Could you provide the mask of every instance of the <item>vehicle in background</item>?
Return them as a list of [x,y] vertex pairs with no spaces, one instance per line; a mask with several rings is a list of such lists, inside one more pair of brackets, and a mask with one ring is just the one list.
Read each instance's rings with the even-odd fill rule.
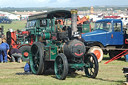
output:
[[123,24],[125,27],[128,23],[128,16],[125,16],[121,17],[121,19],[123,23]]
[[6,17],[0,17],[0,23],[5,24],[11,24],[12,22],[12,20]]
[[103,57],[103,53],[105,54],[109,53],[110,58],[112,58],[123,51],[128,48],[128,35],[125,27],[124,29],[123,26],[121,19],[103,19],[101,20],[96,21],[94,30],[92,32],[88,33],[82,34],[82,40],[83,38],[86,43],[87,41],[87,46],[89,46],[88,48],[88,52],[93,52],[97,57],[99,62],[102,61]]
[[31,37],[33,36],[30,36],[30,32],[26,31],[19,31],[21,30],[13,31],[11,28],[6,34],[7,39],[7,43],[11,46],[13,47],[11,48],[16,48],[20,50],[22,54],[22,60],[25,61],[29,61],[29,58],[28,55],[29,57],[30,47],[33,43],[33,41]]
[[105,16],[102,18],[107,19],[117,19],[121,17],[119,16]]

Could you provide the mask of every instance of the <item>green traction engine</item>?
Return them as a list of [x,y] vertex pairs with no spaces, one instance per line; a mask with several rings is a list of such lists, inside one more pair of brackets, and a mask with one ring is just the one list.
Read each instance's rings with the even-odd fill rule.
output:
[[98,62],[96,56],[92,53],[86,53],[86,48],[84,42],[83,43],[80,37],[80,33],[77,30],[77,23],[76,25],[77,19],[77,10],[65,11],[67,10],[59,10],[57,11],[53,11],[31,16],[29,18],[30,21],[34,21],[36,22],[35,24],[37,28],[29,29],[28,29],[34,36],[35,41],[31,47],[31,54],[29,55],[30,59],[30,66],[33,73],[39,75],[43,74],[50,68],[54,69],[55,73],[57,79],[64,80],[68,74],[69,74],[76,71],[77,70],[82,70],[85,72],[85,76],[92,78],[94,78],[97,76],[98,72]]

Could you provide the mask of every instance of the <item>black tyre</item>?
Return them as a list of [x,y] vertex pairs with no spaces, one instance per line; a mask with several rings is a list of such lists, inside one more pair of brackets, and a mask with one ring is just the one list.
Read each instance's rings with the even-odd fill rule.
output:
[[66,77],[68,73],[68,62],[66,56],[62,53],[58,54],[58,55],[55,60],[54,64],[54,68],[55,74],[57,79],[62,80],[66,79]]
[[99,67],[98,61],[96,56],[94,55],[96,54],[90,53],[89,53],[85,55],[84,60],[85,66],[84,67],[84,71],[87,77],[91,78],[95,78],[97,76]]
[[44,45],[42,43],[38,42],[34,43],[31,47],[31,51],[30,62],[30,66],[33,73],[38,75],[43,74],[45,70],[44,67]]
[[29,57],[30,51],[31,46],[23,46],[18,49],[21,51],[22,55],[22,60],[25,61],[29,61]]

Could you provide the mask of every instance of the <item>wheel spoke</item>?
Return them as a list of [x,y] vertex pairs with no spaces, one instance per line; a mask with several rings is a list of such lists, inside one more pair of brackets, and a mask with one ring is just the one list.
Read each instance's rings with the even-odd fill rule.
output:
[[38,49],[35,54],[34,52],[33,55],[33,59],[34,67],[37,72],[39,64],[38,55],[37,57],[38,51],[37,53]]
[[62,71],[61,73],[62,69],[60,68],[58,68],[58,74],[61,75]]
[[38,49],[35,54],[35,56],[38,56],[39,52],[39,49]]
[[93,63],[90,63],[90,68],[93,68]]
[[57,62],[58,66],[57,64],[58,71],[57,71],[59,75],[61,75],[63,71],[63,62],[61,58],[58,58],[58,64]]
[[92,68],[96,68],[95,63],[93,63],[92,66]]
[[37,64],[34,64],[34,67],[37,72],[38,68]]
[[59,58],[59,64],[62,64],[63,62],[61,58]]
[[93,74],[92,69],[90,68],[88,68],[88,76],[92,76]]
[[60,69],[60,74],[64,73],[63,72],[63,69]]
[[58,70],[57,69],[57,74],[60,75],[60,71]]
[[93,73],[94,73],[92,70],[92,68],[90,68],[90,72]]
[[92,62],[93,60],[92,56],[90,56],[89,61]]

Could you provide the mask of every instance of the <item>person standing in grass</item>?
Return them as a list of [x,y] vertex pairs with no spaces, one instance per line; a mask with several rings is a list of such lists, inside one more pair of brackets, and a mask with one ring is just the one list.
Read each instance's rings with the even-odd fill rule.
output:
[[2,38],[0,38],[0,62],[3,63],[3,59],[2,50],[2,45],[1,47],[2,42]]
[[[7,55],[9,51],[9,46],[6,42],[6,38],[2,38],[2,43],[1,44],[3,55],[2,54],[1,61],[2,62],[8,63],[7,62]],[[3,56],[4,54],[4,59],[3,61]]]

